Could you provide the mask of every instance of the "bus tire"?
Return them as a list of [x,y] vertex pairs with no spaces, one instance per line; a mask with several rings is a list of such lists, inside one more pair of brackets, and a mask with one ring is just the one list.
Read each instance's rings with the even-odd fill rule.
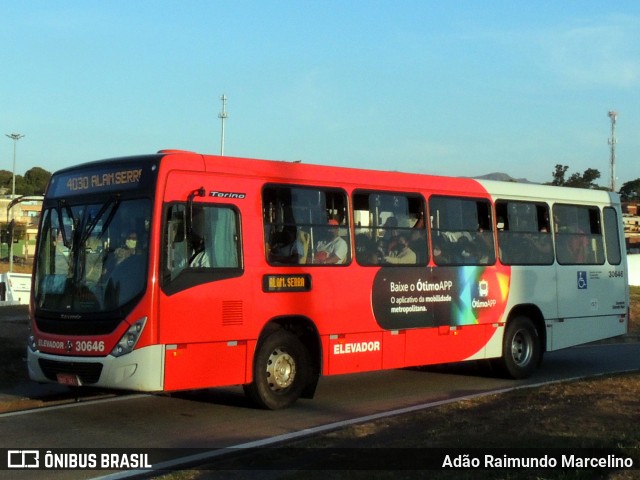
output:
[[508,323],[503,340],[503,356],[498,360],[497,365],[498,369],[507,376],[514,379],[523,379],[529,377],[537,367],[541,360],[542,351],[538,332],[531,320],[527,317],[523,316],[518,316]]
[[290,332],[285,330],[276,330],[258,343],[253,364],[253,382],[244,386],[245,393],[261,408],[274,410],[290,406],[299,398],[310,378],[310,365],[309,354],[306,348],[298,338]]

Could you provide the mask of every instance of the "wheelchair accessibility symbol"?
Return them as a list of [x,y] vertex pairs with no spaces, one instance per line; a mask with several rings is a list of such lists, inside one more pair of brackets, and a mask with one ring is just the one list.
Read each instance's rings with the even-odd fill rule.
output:
[[587,276],[587,272],[585,271],[578,271],[577,274],[577,288],[580,289],[587,289],[588,287]]

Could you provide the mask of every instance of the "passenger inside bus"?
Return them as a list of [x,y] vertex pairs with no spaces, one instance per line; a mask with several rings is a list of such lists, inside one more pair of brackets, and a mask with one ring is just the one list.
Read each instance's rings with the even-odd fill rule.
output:
[[138,247],[137,232],[133,229],[128,229],[123,242],[114,250],[108,250],[106,256],[102,270],[102,277],[105,279],[111,275],[117,266],[125,260],[133,255],[142,253]]
[[356,230],[363,233],[357,233],[355,238],[356,256],[358,263],[364,265],[375,265],[379,263],[379,251],[375,242],[371,237],[369,230],[360,228]]
[[438,265],[446,265],[455,263],[455,256],[454,247],[448,239],[443,235],[434,235],[432,240],[433,244],[433,254],[434,262]]
[[382,237],[383,253],[383,257],[386,257],[392,254],[397,248],[398,234],[399,234],[398,227],[398,219],[394,216],[389,216],[384,222],[381,228],[384,232]]
[[121,305],[132,298],[140,292],[145,281],[144,273],[146,260],[140,247],[137,234],[132,227],[128,231],[123,245],[115,249],[112,254],[108,255],[105,264],[103,272],[103,278],[106,283],[106,297],[117,305]]
[[348,246],[346,242],[339,234],[340,231],[338,221],[334,219],[330,219],[328,222],[329,227],[327,230],[329,237],[327,240],[321,240],[318,244],[314,259],[314,263],[323,264],[343,264],[346,262],[348,251]]
[[304,245],[298,245],[296,237],[296,226],[286,226],[280,231],[275,231],[271,234],[271,238],[269,242],[269,260],[271,263],[286,264],[291,264],[304,263],[299,260],[300,252],[304,252]]
[[479,257],[480,255],[478,251],[479,249],[477,244],[475,240],[471,240],[466,236],[462,236],[458,239],[457,246],[457,251],[458,263],[467,265],[468,264],[478,264],[480,259]]
[[192,236],[192,244],[193,252],[190,258],[189,266],[195,268],[206,268],[211,266],[211,264],[208,253],[205,247],[204,238],[198,234],[194,233]]
[[114,255],[116,263],[119,263],[130,256],[141,252],[137,249],[138,245],[137,238],[137,234],[134,230],[130,230],[126,237],[123,245],[115,249]]
[[386,263],[395,264],[415,264],[417,259],[416,254],[409,246],[407,238],[405,234],[399,234],[396,239],[396,248],[388,255],[384,259]]
[[409,247],[416,253],[416,263],[423,265],[427,263],[428,258],[427,251],[427,238],[423,214],[420,211],[420,216],[417,221],[411,229],[408,241],[409,243]]

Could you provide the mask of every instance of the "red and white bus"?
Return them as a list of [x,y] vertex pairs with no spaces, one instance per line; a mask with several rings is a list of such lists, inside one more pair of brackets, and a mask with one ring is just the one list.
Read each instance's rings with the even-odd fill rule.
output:
[[216,156],[179,151],[162,151],[157,154],[100,161],[61,170],[53,175],[44,200],[33,277],[28,365],[32,380],[153,392],[239,385],[262,407],[277,409],[313,395],[320,376],[433,364],[486,359],[513,378],[530,376],[546,352],[626,333],[629,297],[621,211],[618,196],[609,192]]

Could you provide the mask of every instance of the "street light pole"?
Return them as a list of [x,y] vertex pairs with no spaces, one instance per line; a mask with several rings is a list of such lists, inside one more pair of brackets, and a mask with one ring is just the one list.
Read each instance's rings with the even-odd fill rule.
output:
[[16,159],[16,149],[17,141],[24,137],[26,135],[15,133],[10,134],[6,134],[7,137],[13,140],[14,144],[13,153],[13,165],[12,188],[12,200],[15,196],[15,181]]
[[223,156],[224,154],[225,130],[225,121],[228,116],[226,109],[227,97],[224,93],[220,98],[222,102],[222,111],[217,115],[221,120],[221,142],[220,155]]
[[610,188],[613,193],[616,189],[615,170],[616,157],[615,150],[615,146],[617,142],[615,135],[615,130],[617,119],[618,113],[614,111],[609,111],[608,115],[611,121],[611,137],[608,141],[610,148],[610,167],[611,171]]
[[[16,161],[16,155],[17,141],[24,137],[26,135],[15,133],[10,134],[6,134],[7,137],[13,140],[14,145],[13,148],[13,160],[12,183],[12,202],[15,198],[15,183]],[[13,268],[13,231],[12,233],[8,247],[9,261],[9,272],[12,272]],[[11,210],[11,220],[12,226],[15,230],[15,224],[13,214],[13,210]]]

